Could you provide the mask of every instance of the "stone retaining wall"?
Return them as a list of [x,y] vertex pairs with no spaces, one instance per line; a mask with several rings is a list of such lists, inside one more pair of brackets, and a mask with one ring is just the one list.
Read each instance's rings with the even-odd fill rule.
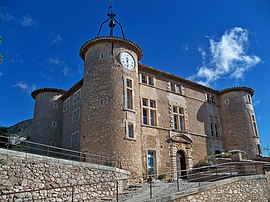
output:
[[252,176],[248,176],[236,177],[215,182],[205,185],[201,187],[189,189],[185,191],[180,192],[173,195],[151,200],[147,200],[148,202],[161,201],[186,202],[190,201],[203,202],[209,201],[214,202],[233,202],[231,201],[240,202],[266,202],[270,200],[269,188],[268,186],[267,179],[265,175],[256,175]]
[[[99,198],[116,195],[116,182],[112,180],[130,177],[129,176],[129,172],[116,168],[112,167],[65,160],[13,151],[8,151],[4,149],[0,149],[0,201],[8,201],[14,199],[17,201],[32,200],[33,197],[35,201],[42,201],[42,198],[47,201],[53,201],[58,198],[58,201],[71,201],[73,196],[74,201],[89,201],[89,199],[96,201]],[[37,190],[39,189],[44,189],[39,191],[34,191],[23,193],[18,193],[14,195],[2,195],[11,192],[18,192],[28,190]],[[125,180],[120,180],[118,185],[119,187],[119,192],[121,192],[126,184]],[[99,183],[106,181],[111,181],[113,182]],[[69,185],[79,185],[74,187]],[[58,187],[63,187],[68,186],[64,188],[55,188]]]

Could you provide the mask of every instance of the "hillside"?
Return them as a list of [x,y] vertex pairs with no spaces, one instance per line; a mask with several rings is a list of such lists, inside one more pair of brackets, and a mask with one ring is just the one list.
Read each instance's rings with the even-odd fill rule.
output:
[[29,120],[25,120],[14,125],[9,127],[6,127],[0,126],[0,135],[10,135],[15,134],[19,136],[20,137],[30,137],[31,135],[32,126],[33,122],[33,119],[27,119]]

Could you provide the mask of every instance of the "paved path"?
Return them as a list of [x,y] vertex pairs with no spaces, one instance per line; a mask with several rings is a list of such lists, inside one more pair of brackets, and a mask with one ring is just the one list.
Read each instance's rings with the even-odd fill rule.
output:
[[[145,190],[141,193],[138,195],[134,196],[134,197],[127,200],[124,202],[142,202],[150,198],[150,189],[146,189],[148,190]],[[153,184],[153,198],[157,196],[157,194],[161,192],[165,189],[169,187],[170,183],[166,183],[159,181],[154,181]]]

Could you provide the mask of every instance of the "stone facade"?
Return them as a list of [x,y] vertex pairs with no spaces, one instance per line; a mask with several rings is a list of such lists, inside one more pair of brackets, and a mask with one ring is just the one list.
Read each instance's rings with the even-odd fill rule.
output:
[[[112,196],[116,195],[116,179],[125,179],[130,176],[129,172],[116,168],[86,163],[57,159],[48,157],[25,153],[0,149],[0,192],[1,194],[0,201],[42,201],[46,198],[46,201],[54,201],[55,199],[63,201],[72,201],[72,191],[74,201],[95,201],[100,198]],[[118,180],[118,192],[121,193],[124,187],[128,183],[124,180]],[[30,192],[20,193],[9,195],[1,195],[6,193],[27,191],[28,190],[33,190]],[[74,187],[71,185],[77,185]]]
[[[52,136],[60,139],[55,145],[71,149],[112,157],[114,166],[131,171],[132,175],[142,175],[150,171],[155,173],[168,172],[190,168],[200,160],[210,155],[234,149],[245,151],[250,159],[255,159],[260,153],[260,147],[259,136],[253,107],[251,99],[254,93],[252,89],[245,87],[230,88],[221,91],[210,88],[169,73],[144,65],[139,62],[142,56],[142,51],[138,46],[129,40],[113,37],[99,37],[85,43],[81,48],[80,55],[84,62],[84,78],[66,91],[58,89],[39,89],[33,92],[32,96],[36,101],[34,119],[33,140],[41,143],[50,144]],[[124,67],[119,59],[122,52],[128,52],[134,60],[134,68],[129,69]],[[60,110],[56,110],[58,114],[56,116],[49,103],[57,94]],[[51,133],[50,120],[54,119],[59,116],[59,129]],[[74,123],[72,118],[74,110],[80,108],[79,120]],[[77,103],[73,105],[73,100],[79,89],[81,93]],[[78,142],[74,147],[74,136],[72,136],[77,130],[79,135]],[[70,99],[70,105],[66,109],[67,99]]]

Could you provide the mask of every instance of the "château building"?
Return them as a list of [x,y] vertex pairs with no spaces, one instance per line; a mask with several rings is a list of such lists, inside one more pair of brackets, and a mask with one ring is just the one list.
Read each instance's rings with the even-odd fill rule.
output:
[[[252,100],[253,89],[246,87],[234,87],[221,90],[216,90],[183,78],[140,63],[143,54],[141,48],[135,43],[124,38],[111,36],[98,37],[86,42],[80,49],[80,56],[84,62],[84,77],[69,89],[43,88],[33,91],[32,96],[35,101],[34,119],[32,135],[32,141],[41,143],[99,155],[109,156],[113,159],[114,165],[130,171],[135,175],[144,174],[148,171],[159,172],[169,172],[190,168],[196,163],[207,156],[235,149],[245,151],[249,159],[254,159],[261,154],[260,142]],[[112,23],[115,16],[109,16]],[[110,26],[112,34],[113,26]]]

